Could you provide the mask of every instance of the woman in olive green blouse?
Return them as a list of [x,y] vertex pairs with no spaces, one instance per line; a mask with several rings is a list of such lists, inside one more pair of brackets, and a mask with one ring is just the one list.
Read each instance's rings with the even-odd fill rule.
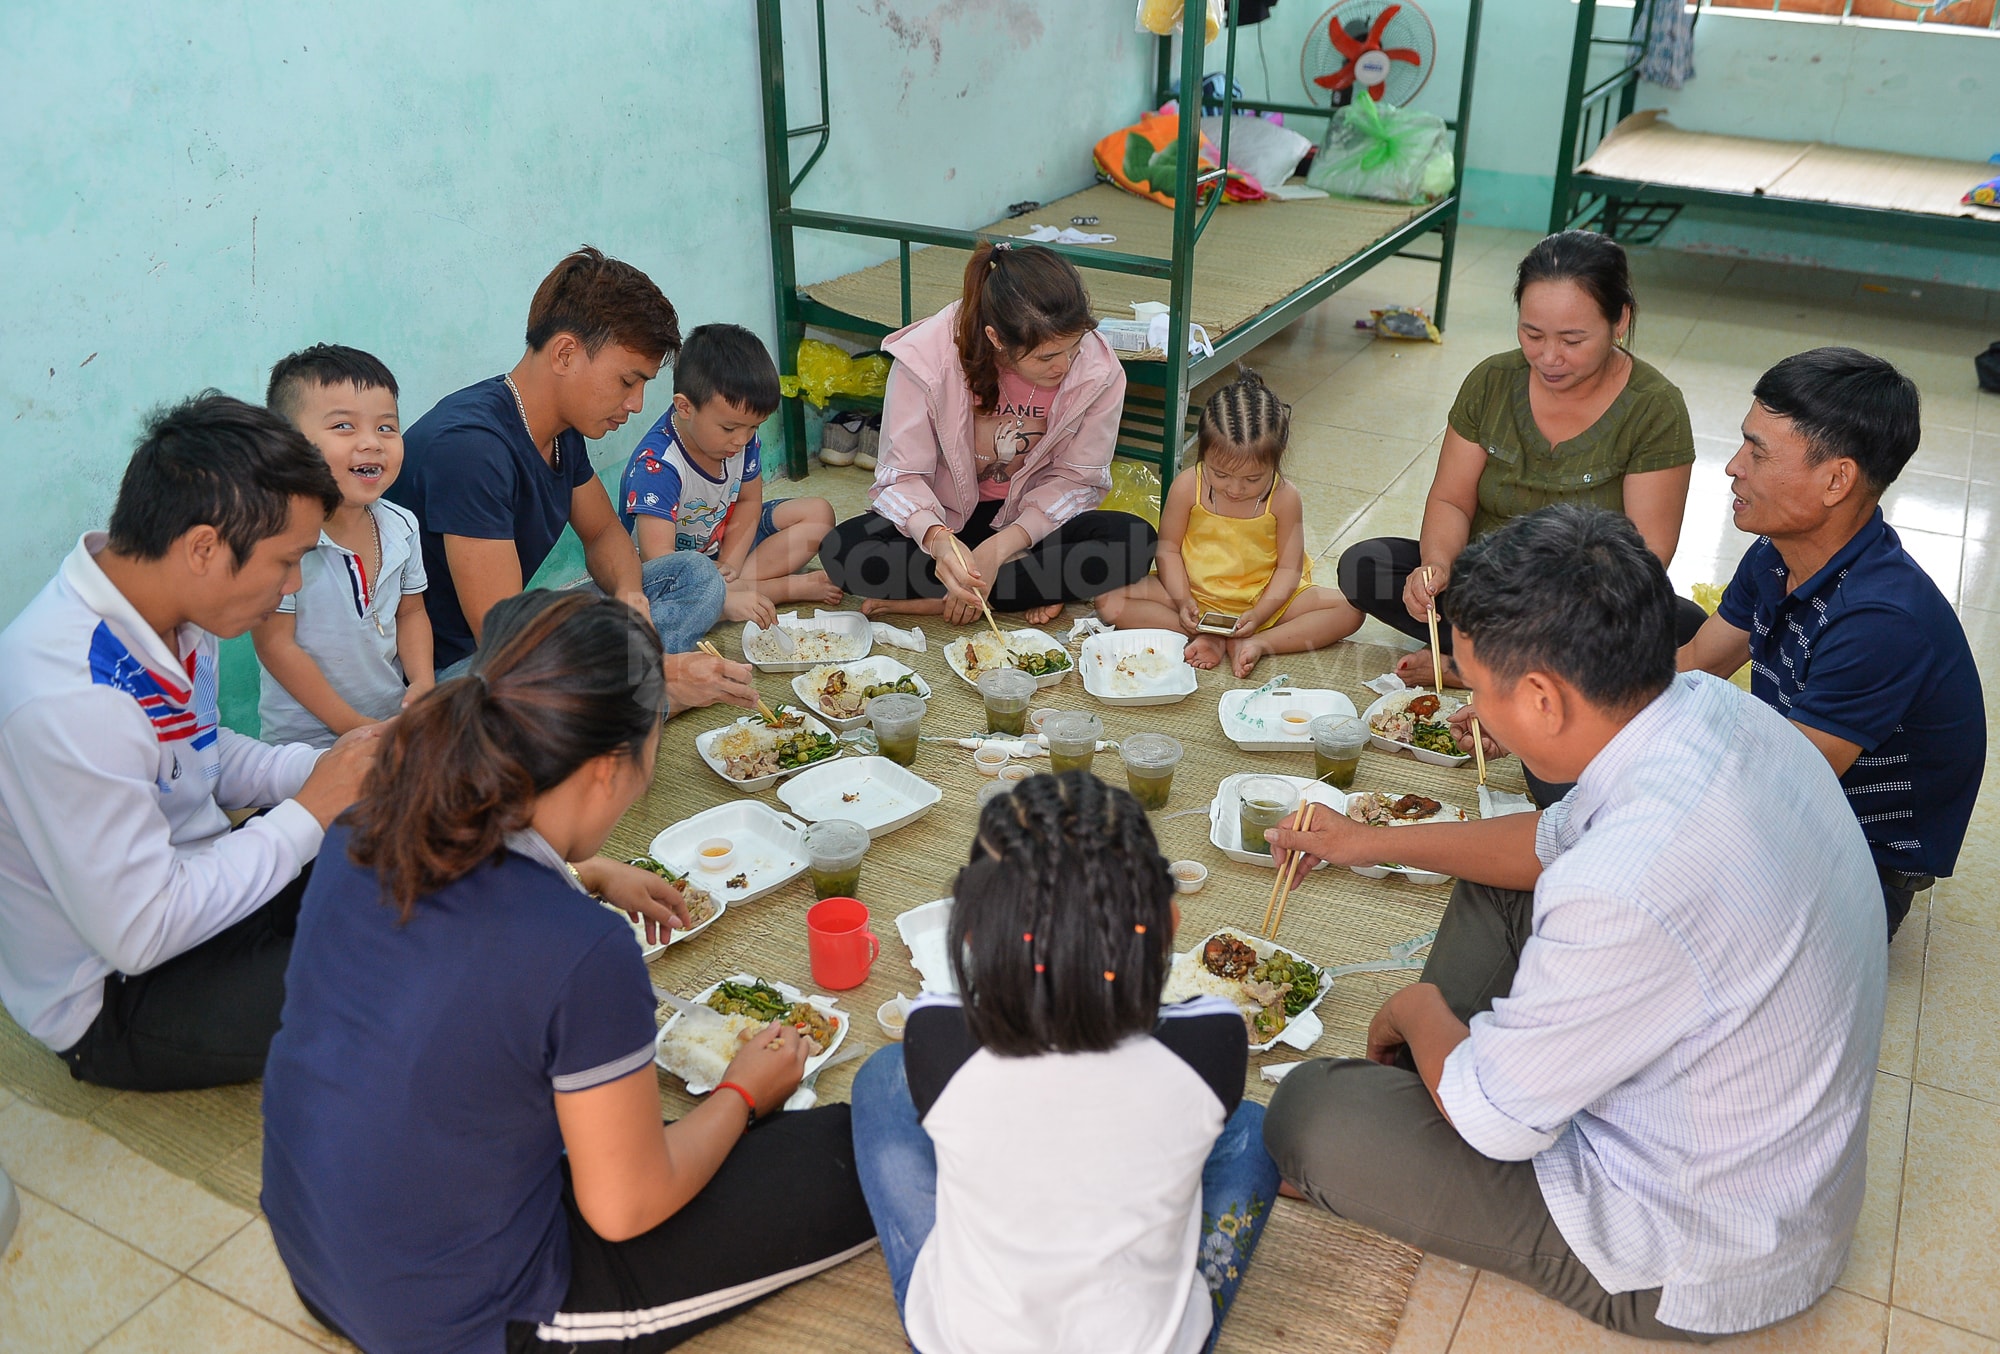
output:
[[[1624,511],[1663,563],[1670,562],[1679,538],[1695,453],[1690,421],[1682,395],[1669,380],[1623,347],[1636,311],[1624,250],[1607,236],[1570,230],[1541,240],[1519,265],[1515,290],[1520,347],[1485,360],[1468,375],[1451,410],[1436,474],[1426,502],[1420,540],[1377,537],[1344,551],[1339,568],[1339,588],[1358,609],[1417,639],[1428,638],[1427,614],[1467,542],[1519,516],[1555,502],[1576,502]],[[1407,681],[1430,677],[1431,661],[1427,649],[1398,663]],[[1699,607],[1687,600],[1678,623],[1691,635],[1704,618]]]

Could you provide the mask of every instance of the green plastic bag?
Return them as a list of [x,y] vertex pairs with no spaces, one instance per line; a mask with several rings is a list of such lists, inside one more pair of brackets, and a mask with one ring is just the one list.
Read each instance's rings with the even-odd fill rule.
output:
[[1120,457],[1113,460],[1111,468],[1112,489],[1100,506],[1103,510],[1127,512],[1142,517],[1157,528],[1160,517],[1161,480],[1157,469],[1145,463]]
[[878,351],[855,357],[834,345],[807,338],[800,343],[797,356],[797,376],[781,378],[781,393],[787,397],[804,396],[817,405],[824,406],[836,395],[881,399],[884,395],[892,360]]
[[[1449,186],[1450,156],[1446,127],[1437,115],[1375,102],[1365,90],[1358,92],[1353,103],[1337,111],[1329,122],[1326,141],[1307,176],[1308,185],[1339,195],[1399,202],[1415,202],[1436,194],[1433,187],[1441,178]],[[1431,165],[1439,155],[1445,157],[1441,176]]]

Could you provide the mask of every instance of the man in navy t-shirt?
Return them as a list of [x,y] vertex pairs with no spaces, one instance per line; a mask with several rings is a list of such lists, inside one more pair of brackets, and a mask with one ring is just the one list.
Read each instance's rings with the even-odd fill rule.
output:
[[1892,938],[1917,893],[1952,872],[1982,777],[1986,740],[1982,687],[1964,632],[1950,604],[1885,521],[1878,502],[1918,446],[1919,392],[1891,363],[1847,348],[1821,348],[1789,357],[1762,375],[1743,425],[1744,444],[1729,464],[1737,526],[1761,536],[1745,555],[1714,616],[1680,652],[1679,667],[1728,675],[1750,661],[1753,693],[1786,715],[1829,760],[1863,829],[1879,872]]
[[444,398],[405,432],[405,469],[387,496],[417,516],[429,588],[425,595],[440,680],[459,674],[476,647],[486,613],[498,601],[521,592],[569,524],[584,546],[589,574],[597,587],[650,617],[668,654],[666,665],[671,708],[678,710],[725,701],[751,708],[756,698],[748,667],[690,651],[721,615],[727,588],[711,561],[690,553],[641,562],[588,458],[585,443],[618,428],[643,408],[645,386],[681,345],[675,308],[643,272],[586,246],[564,259],[538,287],[530,307],[525,353],[510,373],[477,383]]

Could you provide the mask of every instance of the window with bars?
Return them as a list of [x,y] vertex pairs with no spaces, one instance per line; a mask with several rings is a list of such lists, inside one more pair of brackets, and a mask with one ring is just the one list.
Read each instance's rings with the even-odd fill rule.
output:
[[1698,0],[1705,10],[1752,11],[1890,21],[1930,27],[2000,31],[2000,0]]

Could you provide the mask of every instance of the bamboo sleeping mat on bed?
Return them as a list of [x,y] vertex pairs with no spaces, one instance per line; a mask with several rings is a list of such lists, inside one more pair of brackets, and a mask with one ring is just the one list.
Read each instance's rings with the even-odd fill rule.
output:
[[1959,200],[1975,184],[1992,175],[1992,166],[1980,163],[1838,147],[1814,142],[1792,142],[1684,131],[1665,121],[1659,110],[1645,110],[1622,120],[1578,170],[1580,175],[1838,205],[1942,216],[1966,217],[2000,223],[2000,210],[1965,204]]
[[[1308,753],[1245,753],[1225,738],[1215,714],[1220,693],[1287,672],[1298,686],[1342,690],[1362,709],[1373,696],[1360,682],[1390,669],[1398,654],[1386,648],[1343,643],[1317,653],[1267,659],[1249,683],[1220,672],[1200,673],[1198,691],[1177,705],[1108,707],[1085,694],[1075,673],[1037,698],[1040,705],[1097,710],[1111,739],[1147,729],[1170,733],[1186,748],[1167,809],[1153,820],[1164,853],[1205,862],[1212,873],[1202,892],[1182,898],[1184,943],[1227,925],[1256,930],[1274,881],[1270,870],[1227,861],[1210,843],[1207,815],[1167,816],[1206,805],[1223,776],[1245,770],[1311,775]],[[1321,1350],[1384,1354],[1392,1343],[1419,1257],[1407,1246],[1304,1205],[1280,1200],[1220,1340],[1223,1351]],[[0,1084],[39,1105],[94,1124],[152,1161],[249,1210],[258,1208],[262,1143],[259,1085],[170,1094],[119,1093],[74,1082],[62,1063],[0,1013]],[[925,743],[914,769],[944,792],[928,816],[875,842],[864,864],[861,891],[883,950],[866,985],[837,997],[854,1023],[849,1036],[871,1051],[887,1041],[873,1020],[877,1004],[920,985],[894,926],[897,914],[945,895],[970,846],[981,779],[964,749]],[[773,1349],[898,1352],[905,1346],[879,1253],[870,1253],[780,1294],[685,1346],[704,1354]],[[1449,888],[1366,880],[1345,870],[1323,869],[1304,882],[1288,903],[1279,940],[1320,964],[1338,965],[1385,958],[1390,946],[1436,927]],[[717,924],[652,962],[653,981],[687,996],[738,970],[811,988],[802,917],[813,895],[804,877],[754,903],[731,909]],[[645,852],[657,831],[702,810],[743,798],[699,762],[695,736],[737,716],[733,707],[691,711],[665,726],[654,784],[614,832],[604,852],[620,859]],[[1336,979],[1318,1010],[1326,1032],[1307,1055],[1281,1047],[1252,1057],[1247,1094],[1263,1103],[1274,1089],[1255,1074],[1265,1064],[1362,1053],[1368,1019],[1388,994],[1417,975],[1403,970]],[[967,633],[926,618],[929,652],[877,649],[917,670],[935,689],[923,731],[957,736],[983,729],[983,706],[943,660],[943,641]],[[1357,787],[1416,791],[1463,807],[1477,804],[1472,768],[1441,769],[1371,751],[1364,752]],[[827,1103],[847,1100],[857,1061],[829,1069],[817,1088]],[[662,1110],[675,1117],[692,1106],[679,1079],[661,1073]],[[788,677],[761,675],[757,683],[766,699],[792,699]],[[1517,761],[1493,767],[1497,787],[1523,790]],[[1116,753],[1099,753],[1096,770],[1122,784]],[[733,625],[715,636],[725,654],[741,653]],[[783,812],[773,790],[755,798]],[[1067,617],[1046,627],[1060,636]]]
[[[1287,202],[1223,203],[1196,244],[1191,317],[1214,341],[1410,220],[1425,207],[1327,198]],[[1066,228],[1074,216],[1096,216],[1099,224],[1079,229],[1118,237],[1107,249],[1159,258],[1170,255],[1173,214],[1169,209],[1107,185],[1098,185],[1013,219],[989,224],[982,232],[998,237],[1021,235],[1037,223]],[[894,328],[902,324],[899,263],[894,260],[800,288],[812,299],[853,316]],[[960,296],[967,251],[934,246],[911,251],[911,318],[932,315]],[[1104,317],[1131,319],[1130,303],[1169,300],[1168,281],[1085,271],[1094,311]]]

